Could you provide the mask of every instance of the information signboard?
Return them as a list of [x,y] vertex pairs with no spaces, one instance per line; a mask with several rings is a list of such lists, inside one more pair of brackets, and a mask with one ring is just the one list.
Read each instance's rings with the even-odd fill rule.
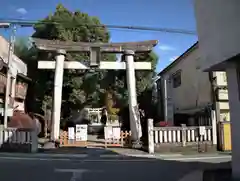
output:
[[113,135],[113,131],[112,127],[108,126],[106,127],[104,127],[104,135],[105,139],[112,139]]
[[120,127],[118,127],[106,126],[105,128],[104,126],[104,131],[105,139],[120,139],[121,137],[121,132]]
[[112,128],[113,132],[112,130],[113,134],[113,139],[120,139],[121,137],[121,132],[120,127],[114,127]]
[[82,125],[78,124],[77,126],[76,124],[76,141],[87,141],[87,129],[88,125]]
[[75,138],[75,131],[74,127],[69,127],[68,130],[68,139],[70,140],[74,140]]

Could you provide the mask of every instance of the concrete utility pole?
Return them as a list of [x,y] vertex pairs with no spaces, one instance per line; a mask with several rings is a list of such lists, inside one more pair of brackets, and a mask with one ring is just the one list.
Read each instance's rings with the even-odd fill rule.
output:
[[11,30],[10,37],[9,47],[8,58],[7,76],[6,88],[5,91],[5,98],[4,115],[4,127],[7,128],[8,118],[9,99],[10,93],[11,82],[12,66],[13,55],[14,51],[15,37],[16,29],[16,25],[10,25]]

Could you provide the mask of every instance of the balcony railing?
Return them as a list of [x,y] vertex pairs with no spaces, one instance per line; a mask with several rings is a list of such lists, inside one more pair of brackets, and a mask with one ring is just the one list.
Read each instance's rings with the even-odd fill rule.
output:
[[6,85],[7,79],[5,75],[0,73],[0,94],[4,94]]
[[18,98],[25,99],[27,91],[27,84],[25,83],[18,83],[16,84],[15,93],[15,97]]

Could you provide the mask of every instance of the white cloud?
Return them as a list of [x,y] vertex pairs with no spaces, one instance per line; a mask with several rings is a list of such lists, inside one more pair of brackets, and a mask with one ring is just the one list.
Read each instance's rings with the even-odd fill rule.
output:
[[17,12],[23,15],[26,14],[27,14],[27,10],[24,8],[20,8],[16,9]]
[[169,61],[171,62],[175,61],[178,57],[179,56],[174,56],[170,58]]
[[167,45],[159,45],[159,49],[163,51],[171,51],[175,50],[175,48],[171,46]]

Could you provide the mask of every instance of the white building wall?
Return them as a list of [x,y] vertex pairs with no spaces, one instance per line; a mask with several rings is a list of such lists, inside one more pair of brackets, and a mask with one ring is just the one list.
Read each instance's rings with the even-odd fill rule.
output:
[[172,90],[168,90],[168,92],[171,92],[172,96],[172,100],[174,107],[174,111],[194,108],[207,105],[207,104],[212,102],[211,99],[211,85],[209,79],[209,74],[206,72],[202,72],[199,68],[199,62],[200,58],[199,56],[199,52],[197,48],[193,50],[184,57],[175,65],[162,75],[163,79],[169,76],[170,76],[179,70],[181,70],[181,84],[179,87],[175,88],[171,87]]

